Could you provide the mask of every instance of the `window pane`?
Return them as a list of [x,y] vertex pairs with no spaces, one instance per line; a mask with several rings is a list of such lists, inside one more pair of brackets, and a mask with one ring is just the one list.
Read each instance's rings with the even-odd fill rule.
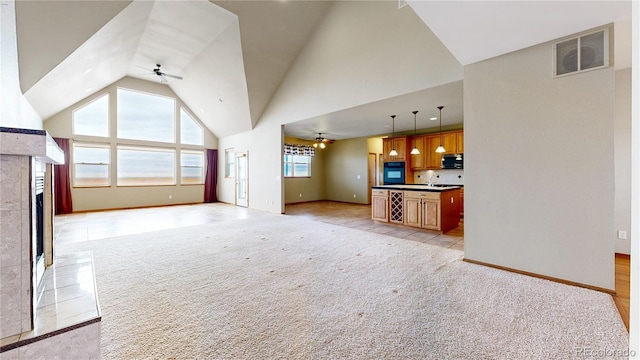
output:
[[117,130],[119,138],[141,140],[175,143],[175,101],[174,99],[122,89],[118,89],[117,94]]
[[203,173],[204,167],[204,153],[181,153],[181,184],[204,184],[204,177]]
[[180,111],[181,137],[181,143],[185,144],[200,145],[204,145],[203,138],[203,130],[196,122],[193,118],[181,108]]
[[293,168],[291,163],[286,163],[285,161],[284,166],[284,175],[285,177],[289,177],[293,176]]
[[232,178],[236,177],[235,176],[235,154],[234,152],[230,150],[226,150],[226,160],[225,177]]
[[106,137],[109,136],[108,106],[109,100],[109,96],[107,94],[89,103],[73,112],[73,134],[82,135]]
[[118,177],[117,182],[118,186],[160,185],[175,185],[175,151],[172,150],[168,151],[164,150],[146,149],[118,148],[117,158],[118,160]]
[[297,163],[295,164],[294,165],[294,176],[299,177],[304,177],[309,176],[309,172],[308,171],[309,169],[308,164],[301,164]]
[[309,162],[309,158],[308,156],[300,155],[294,155],[293,158],[293,162],[298,163],[307,163]]
[[110,164],[110,152],[108,147],[95,147],[79,145],[73,145],[73,155],[74,163],[83,163]]
[[80,187],[89,187],[110,186],[109,174],[110,152],[108,145],[88,145],[75,143],[73,146],[73,168],[74,172],[73,185]]
[[74,164],[74,171],[75,177],[74,182],[74,186],[91,187],[105,186],[109,186],[109,166],[105,164],[106,165],[84,164]]

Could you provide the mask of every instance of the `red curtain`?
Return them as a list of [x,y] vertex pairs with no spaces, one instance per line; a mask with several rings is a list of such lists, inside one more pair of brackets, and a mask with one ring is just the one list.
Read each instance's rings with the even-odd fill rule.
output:
[[69,139],[61,138],[54,138],[59,147],[64,151],[65,164],[61,165],[54,165],[54,190],[55,214],[65,214],[72,213],[73,206],[72,205],[72,200],[70,180],[70,158]]
[[216,202],[218,201],[217,196],[217,171],[218,149],[207,149],[207,167],[205,179],[204,194],[204,203]]

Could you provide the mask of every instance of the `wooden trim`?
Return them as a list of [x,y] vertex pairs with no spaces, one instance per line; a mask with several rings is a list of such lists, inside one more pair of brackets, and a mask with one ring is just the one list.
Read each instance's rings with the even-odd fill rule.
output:
[[618,258],[629,260],[630,260],[630,255],[628,254],[619,253],[615,253],[615,257]]
[[539,274],[511,268],[502,266],[469,259],[465,257],[463,261],[475,264],[494,268],[532,277],[551,281],[567,285],[580,287],[588,289],[606,293],[610,295],[615,296],[617,291],[580,283],[562,279],[543,275]]

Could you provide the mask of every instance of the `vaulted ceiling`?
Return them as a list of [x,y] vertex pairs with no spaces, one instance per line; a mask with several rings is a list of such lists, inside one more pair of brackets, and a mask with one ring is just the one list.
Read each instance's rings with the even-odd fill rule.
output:
[[[41,1],[16,1],[19,60],[21,87],[31,105],[44,120],[126,75],[155,82],[160,80],[151,70],[159,63],[167,73],[183,76],[184,80],[169,79],[168,85],[217,137],[222,137],[253,129],[309,38],[333,5],[331,1],[213,1],[199,0],[177,1]],[[631,39],[630,1],[409,1],[410,6],[455,57],[462,66],[606,24],[615,23],[616,68],[630,67]],[[396,108],[418,94],[408,94],[404,97],[384,100],[308,119],[287,126],[288,135],[302,137],[310,135],[308,129],[339,128],[342,138],[358,136],[367,125],[358,121],[373,111],[391,113],[387,108]],[[457,83],[425,90],[429,97],[458,104],[462,110],[462,85]]]

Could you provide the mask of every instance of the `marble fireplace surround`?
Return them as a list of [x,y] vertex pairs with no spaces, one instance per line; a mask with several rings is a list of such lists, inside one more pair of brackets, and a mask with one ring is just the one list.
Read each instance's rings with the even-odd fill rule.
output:
[[[93,274],[93,261],[90,253],[61,258],[53,257],[53,164],[64,164],[64,153],[44,130],[20,129],[0,127],[0,359],[28,359],[38,356],[65,358],[73,353],[83,358],[93,358],[100,355],[100,324],[101,318]],[[44,255],[36,260],[36,215],[35,197],[36,169],[44,181]]]

